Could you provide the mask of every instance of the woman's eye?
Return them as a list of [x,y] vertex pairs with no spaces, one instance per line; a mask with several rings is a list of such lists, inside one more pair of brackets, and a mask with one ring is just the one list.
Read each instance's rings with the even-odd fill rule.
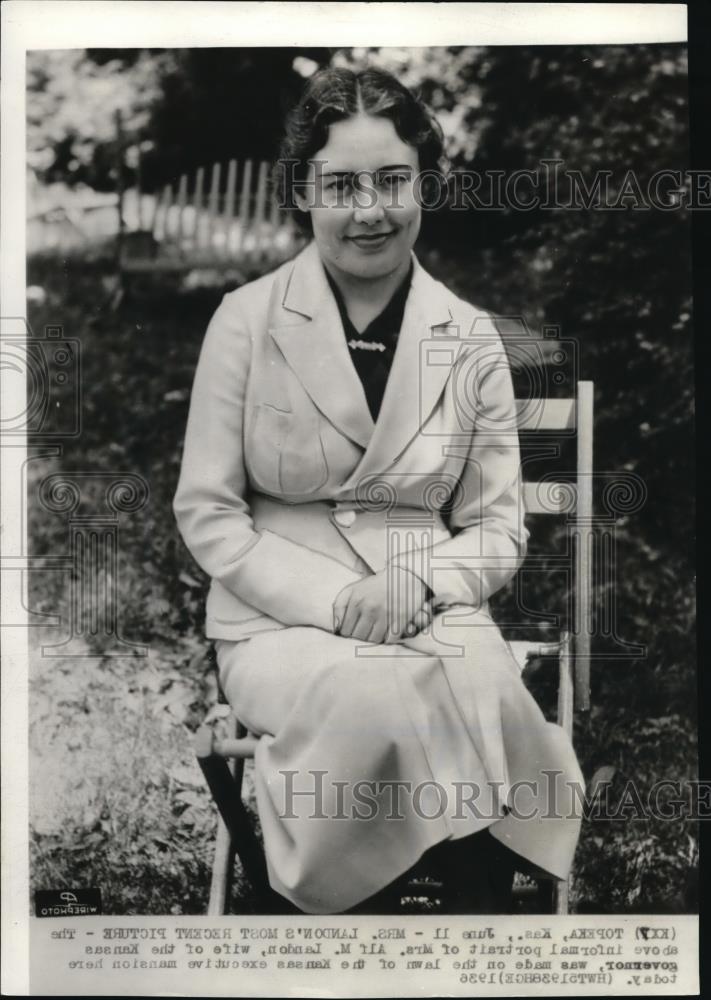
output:
[[406,180],[406,176],[404,174],[390,173],[379,174],[378,179],[379,185],[385,187],[391,187],[398,186]]
[[326,189],[328,191],[336,193],[342,193],[350,190],[351,185],[349,179],[337,179],[327,184]]

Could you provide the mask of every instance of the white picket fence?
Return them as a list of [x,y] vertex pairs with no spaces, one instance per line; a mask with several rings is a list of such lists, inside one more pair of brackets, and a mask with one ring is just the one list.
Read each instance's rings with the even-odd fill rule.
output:
[[268,161],[237,160],[200,167],[192,174],[185,173],[157,192],[146,192],[143,187],[143,159],[139,137],[127,138],[117,114],[117,191],[102,194],[86,187],[58,184],[42,187],[31,173],[28,178],[27,252],[89,252],[94,249],[118,247],[118,263],[121,273],[178,272],[204,268],[242,272],[245,276],[271,268],[293,255],[305,242],[289,213],[281,210],[270,183],[272,168]]
[[136,187],[119,193],[121,251],[120,260],[122,271],[144,272],[203,267],[217,268],[239,267],[249,263],[273,266],[295,253],[302,241],[289,214],[282,211],[269,189],[270,164],[266,161],[255,163],[248,159],[241,164],[234,160],[225,165],[216,162],[209,168],[199,168],[192,177],[184,173],[175,185],[166,185],[158,195],[143,194],[140,185],[141,172],[136,170]]

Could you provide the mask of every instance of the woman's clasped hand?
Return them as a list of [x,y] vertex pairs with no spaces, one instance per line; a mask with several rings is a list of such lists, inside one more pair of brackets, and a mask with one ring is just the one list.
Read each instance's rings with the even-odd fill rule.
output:
[[334,620],[334,632],[343,636],[378,644],[399,642],[403,637],[411,637],[426,628],[431,618],[431,606],[428,598],[429,588],[418,576],[406,568],[389,566],[346,587],[339,593],[333,606]]

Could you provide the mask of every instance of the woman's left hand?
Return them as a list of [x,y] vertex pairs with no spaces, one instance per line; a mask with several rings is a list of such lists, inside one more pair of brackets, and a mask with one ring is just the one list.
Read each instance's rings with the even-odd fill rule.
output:
[[390,567],[349,585],[339,593],[334,604],[334,632],[342,636],[375,643],[395,643],[407,636],[413,636],[429,624],[430,612],[426,584],[416,575],[405,569]]

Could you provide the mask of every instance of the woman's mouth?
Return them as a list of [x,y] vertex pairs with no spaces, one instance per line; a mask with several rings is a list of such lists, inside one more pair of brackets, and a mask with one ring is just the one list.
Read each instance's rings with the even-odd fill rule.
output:
[[388,242],[391,237],[395,235],[395,230],[374,234],[361,234],[357,236],[346,237],[349,241],[361,249],[368,251],[375,251],[380,249]]

